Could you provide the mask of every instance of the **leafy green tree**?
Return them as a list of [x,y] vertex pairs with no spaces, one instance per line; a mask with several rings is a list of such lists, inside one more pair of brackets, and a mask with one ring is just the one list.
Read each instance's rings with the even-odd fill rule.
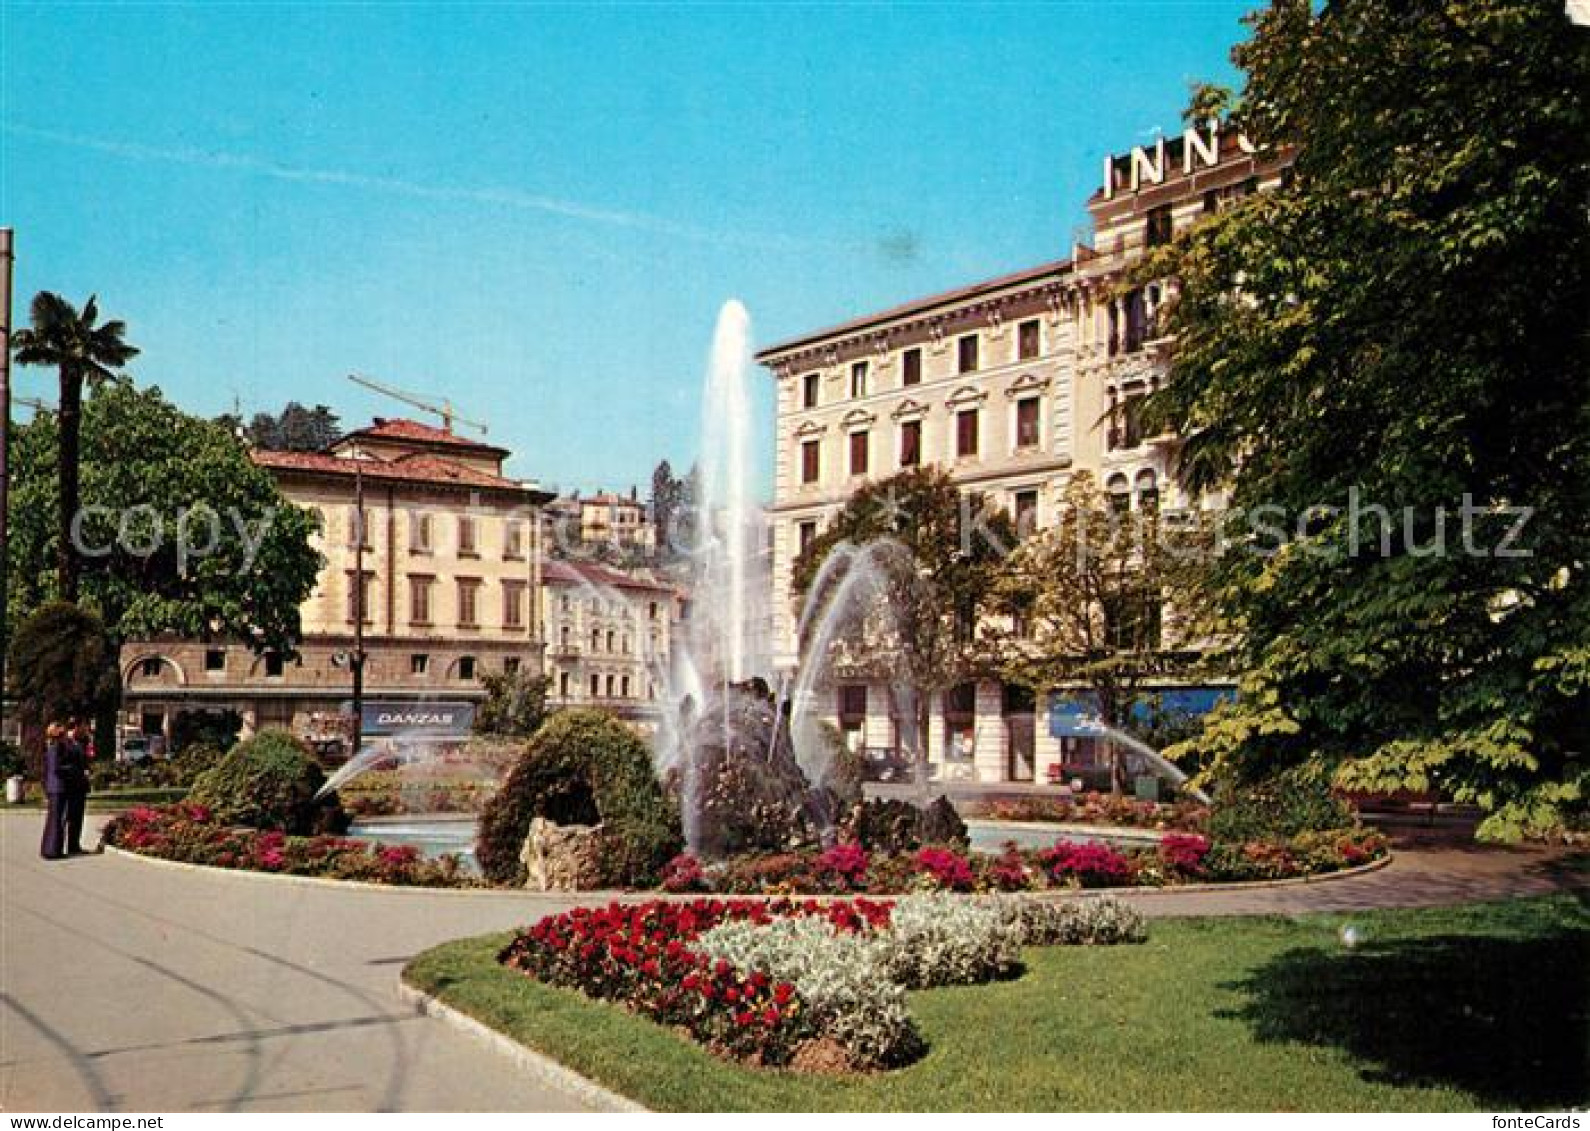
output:
[[[101,616],[112,644],[169,633],[200,639],[237,639],[259,650],[293,651],[300,638],[299,608],[314,586],[321,560],[309,541],[316,519],[284,498],[269,473],[253,464],[243,446],[220,425],[182,413],[154,388],[142,390],[116,382],[101,386],[85,403],[82,432],[82,600]],[[14,433],[9,598],[16,621],[58,594],[46,564],[55,557],[60,531],[39,516],[55,514],[58,487],[54,475],[60,438],[55,417],[42,414]]]
[[962,492],[942,468],[912,468],[860,488],[793,563],[793,588],[797,597],[827,600],[824,592],[812,593],[824,563],[837,547],[883,542],[892,550],[873,559],[880,578],[867,592],[866,608],[848,620],[833,644],[840,667],[853,674],[887,682],[910,701],[896,704],[910,754],[916,761],[919,782],[924,782],[928,757],[926,742],[932,701],[938,694],[990,668],[976,641],[979,617],[989,606],[1000,563],[1019,540],[1010,516],[975,492]]
[[1236,107],[1233,91],[1227,86],[1201,81],[1193,81],[1189,87],[1189,101],[1182,114],[1184,124],[1191,127],[1201,127],[1212,120],[1222,121],[1228,118]]
[[106,382],[120,380],[119,370],[140,351],[125,342],[125,324],[117,319],[99,323],[97,297],[91,296],[81,311],[55,293],[41,290],[30,303],[30,327],[14,333],[12,345],[19,365],[56,367],[59,377],[56,565],[60,595],[69,602],[78,599],[79,562],[70,533],[77,515],[80,491],[80,443],[82,400],[85,383],[91,390]]
[[481,678],[487,693],[475,716],[474,730],[477,734],[508,737],[528,738],[538,730],[549,714],[548,700],[551,684],[550,676],[533,674],[522,670],[486,674]]
[[[1151,680],[1191,673],[1199,663],[1193,648],[1202,643],[1210,627],[1202,583],[1208,555],[1207,533],[1195,524],[1164,522],[1157,512],[1123,512],[1115,508],[1088,473],[1077,473],[1067,484],[1057,522],[1028,536],[1002,566],[994,584],[994,605],[1005,619],[984,636],[995,665],[1008,680],[1036,689],[1081,685],[1090,691],[1102,722],[1112,728],[1128,728],[1134,708],[1147,702],[1146,686]],[[1111,778],[1116,793],[1127,788],[1125,764],[1115,743],[1109,743]]]
[[[1438,789],[1488,810],[1481,836],[1513,838],[1582,816],[1590,786],[1590,337],[1590,218],[1590,35],[1570,25],[1561,5],[1528,0],[1337,0],[1327,5],[1284,0],[1253,16],[1254,36],[1233,54],[1248,76],[1241,107],[1243,129],[1259,145],[1296,147],[1296,165],[1287,182],[1199,225],[1145,267],[1143,275],[1180,280],[1168,321],[1177,343],[1171,378],[1146,408],[1145,425],[1180,433],[1179,475],[1194,488],[1230,482],[1239,522],[1220,564],[1221,604],[1242,635],[1235,657],[1245,673],[1240,703],[1216,713],[1195,748],[1232,780],[1256,779],[1314,759],[1337,767],[1338,784],[1363,790]],[[1284,518],[1286,538],[1272,538],[1255,523],[1261,506]]]
[[322,451],[336,442],[342,435],[339,418],[326,404],[309,408],[296,401],[290,401],[280,414],[256,413],[244,431],[247,441],[257,448],[268,450],[312,452]]

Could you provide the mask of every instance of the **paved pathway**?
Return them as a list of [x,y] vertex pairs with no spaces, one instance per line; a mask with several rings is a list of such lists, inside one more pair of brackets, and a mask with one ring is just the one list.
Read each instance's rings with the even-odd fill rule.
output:
[[[440,941],[521,924],[569,904],[556,898],[507,893],[458,894],[344,890],[177,870],[105,855],[48,864],[37,857],[39,815],[10,813],[0,823],[0,1109],[69,1111],[230,1110],[561,1110],[579,1106],[573,1098],[526,1079],[500,1058],[436,1021],[415,1015],[394,997],[398,971],[411,956]],[[1578,878],[1555,869],[1549,853],[1426,847],[1406,852],[1380,872],[1336,882],[1247,892],[1132,896],[1151,915],[1283,913],[1439,904],[1544,892],[1573,885]]]
[[0,821],[0,1110],[98,1111],[405,1110],[573,1110],[577,1101],[526,1079],[501,1058],[438,1021],[416,1015],[396,998],[397,973],[411,956],[441,941],[524,923],[561,906],[553,900],[513,894],[476,896],[348,891],[177,870],[104,855],[46,863],[37,856],[41,817],[13,812]]

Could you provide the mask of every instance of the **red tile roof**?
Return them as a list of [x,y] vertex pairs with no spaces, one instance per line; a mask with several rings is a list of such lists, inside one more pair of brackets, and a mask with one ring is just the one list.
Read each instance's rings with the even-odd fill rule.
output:
[[348,433],[339,444],[353,438],[407,442],[439,446],[486,455],[508,455],[507,449],[465,438],[448,431],[408,419],[375,417],[371,426]]
[[362,459],[358,460],[321,453],[256,450],[249,453],[257,465],[273,470],[352,478],[358,468],[367,479],[468,487],[551,496],[512,480],[465,466],[454,461],[426,453],[415,453],[393,460]]
[[561,559],[544,562],[542,574],[544,583],[551,585],[577,585],[587,583],[591,585],[665,593],[672,593],[671,587],[663,583],[634,576],[595,562],[585,561],[577,562]]

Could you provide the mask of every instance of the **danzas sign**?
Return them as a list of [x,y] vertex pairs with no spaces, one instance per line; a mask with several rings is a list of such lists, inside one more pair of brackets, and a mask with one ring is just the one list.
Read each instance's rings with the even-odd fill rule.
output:
[[471,733],[476,706],[468,702],[447,702],[439,701],[421,702],[367,701],[362,708],[361,731],[366,737],[385,736],[465,737]]

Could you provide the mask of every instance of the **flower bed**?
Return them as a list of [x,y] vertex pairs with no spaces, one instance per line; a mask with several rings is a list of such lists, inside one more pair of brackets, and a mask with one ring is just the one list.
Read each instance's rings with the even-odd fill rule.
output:
[[1067,797],[1035,797],[957,802],[962,817],[1014,821],[1072,823],[1189,832],[1205,832],[1210,808],[1193,800],[1162,803],[1138,800],[1132,797],[1092,791]]
[[499,961],[538,980],[619,1004],[662,1024],[683,1030],[721,1055],[759,1065],[846,1071],[881,1069],[907,1063],[922,1052],[923,1043],[905,1007],[905,989],[990,980],[1016,971],[1020,945],[1030,939],[1039,944],[1134,942],[1145,937],[1140,914],[1113,901],[1033,911],[1011,899],[961,900],[942,895],[917,895],[892,903],[856,899],[829,903],[706,899],[582,908],[541,920],[521,933],[500,953]]
[[104,843],[147,856],[209,866],[405,886],[464,887],[476,882],[461,870],[455,858],[427,859],[411,846],[377,846],[360,840],[326,835],[309,837],[227,826],[218,822],[206,807],[182,801],[174,805],[136,807],[114,818],[104,829]]
[[1214,843],[1200,834],[1167,834],[1156,847],[1124,850],[1100,844],[1060,840],[1048,848],[1033,850],[1008,845],[1000,855],[968,854],[946,847],[931,847],[904,854],[869,853],[857,845],[838,845],[822,851],[794,851],[737,857],[717,867],[708,867],[686,852],[665,867],[663,889],[676,892],[711,891],[731,895],[849,894],[894,895],[912,891],[1017,892],[1080,888],[1164,887],[1180,884],[1285,879],[1338,871],[1375,860],[1386,853],[1386,838],[1372,830],[1353,828],[1300,834],[1289,839],[1257,840],[1235,845]]
[[726,959],[715,959],[691,944],[704,933],[731,920],[765,925],[779,918],[822,915],[837,932],[856,932],[888,916],[888,905],[862,901],[830,905],[749,900],[700,900],[680,903],[656,901],[634,905],[613,904],[601,909],[580,908],[541,920],[517,937],[500,955],[501,962],[547,983],[575,988],[593,998],[618,1002],[663,1024],[685,1028],[694,1038],[728,1055],[770,1064],[789,1063],[799,1045],[812,1036],[805,1003],[799,1000],[792,982],[776,981],[764,971],[739,971]]
[[345,808],[354,817],[391,816],[416,813],[480,813],[496,791],[497,783],[492,780],[469,777],[426,775],[388,771],[372,771],[358,775],[337,790]]

